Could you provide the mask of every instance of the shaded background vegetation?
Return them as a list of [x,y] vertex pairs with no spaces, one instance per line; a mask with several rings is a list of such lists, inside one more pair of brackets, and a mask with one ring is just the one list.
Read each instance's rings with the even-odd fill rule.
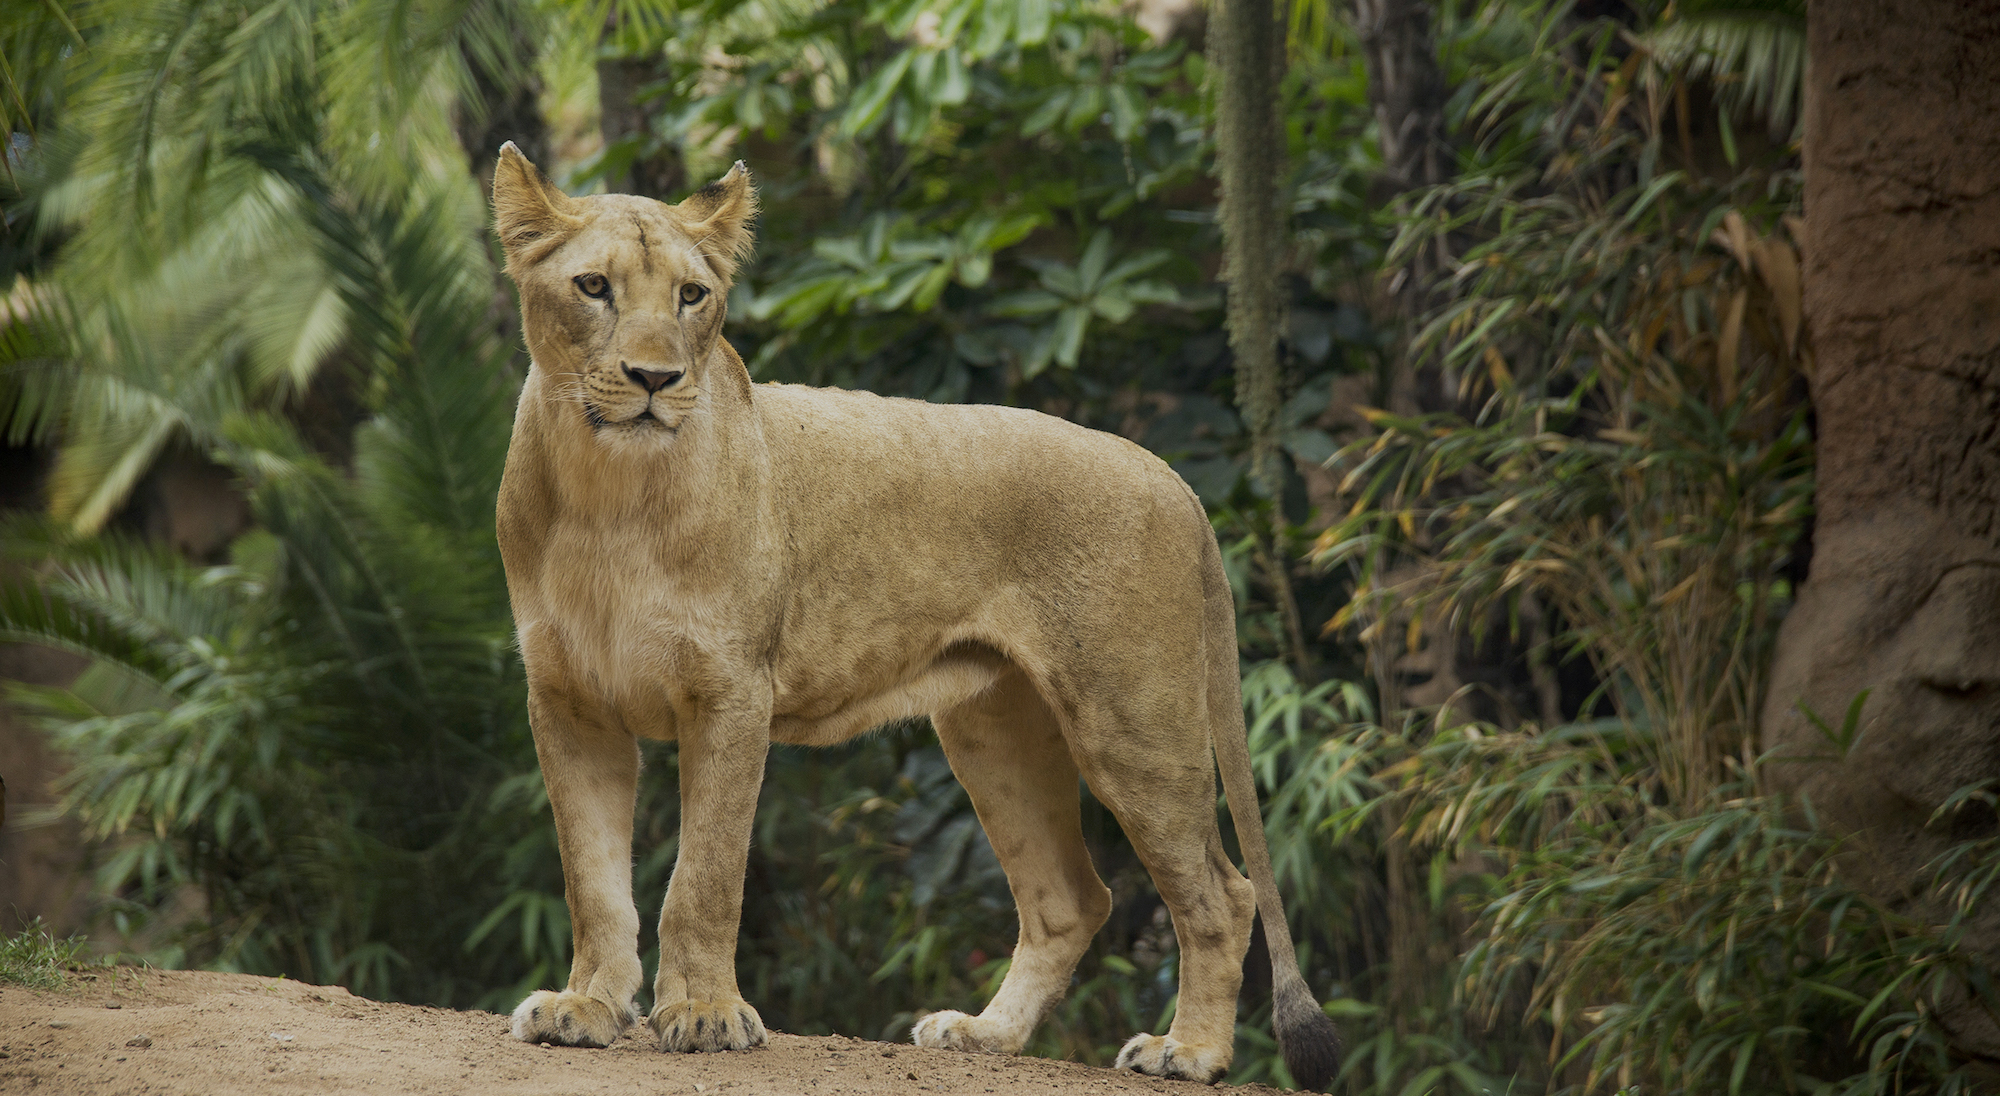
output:
[[[1213,90],[1202,10],[1055,0],[612,0],[42,0],[3,16],[6,439],[39,477],[33,504],[9,516],[0,633],[82,654],[89,668],[68,688],[15,689],[71,761],[57,808],[89,835],[98,939],[153,961],[288,975],[385,998],[498,1009],[567,975],[569,928],[492,531],[493,497],[524,357],[485,221],[483,184],[499,141],[513,138],[573,189],[625,188],[671,200],[745,157],[764,195],[758,256],[732,295],[729,334],[758,378],[1032,406],[1136,439],[1172,461],[1209,505],[1237,590],[1252,744],[1275,858],[1309,979],[1348,1033],[1347,1091],[1959,1091],[1977,1084],[1929,1018],[1936,993],[1989,990],[1958,934],[2000,861],[1975,840],[1936,865],[1937,917],[1886,908],[1849,888],[1808,807],[1766,794],[1754,727],[1772,640],[1809,553],[1812,452],[1795,228],[1804,3],[1299,2],[1286,12],[1281,484],[1253,485],[1219,281]],[[746,994],[775,1028],[900,1039],[919,1010],[977,1007],[1004,971],[1015,928],[1003,878],[927,727],[908,724],[828,752],[775,748],[759,815],[738,964]],[[1162,907],[1109,814],[1088,805],[1085,825],[1117,911],[1030,1052],[1100,1062],[1171,1009],[1176,957]],[[649,747],[639,810],[638,893],[661,893],[677,835],[674,751]],[[1284,1081],[1253,956],[1233,1080]],[[158,536],[169,473],[233,504],[208,540]],[[1852,746],[1853,713],[1826,712],[1828,753]]]

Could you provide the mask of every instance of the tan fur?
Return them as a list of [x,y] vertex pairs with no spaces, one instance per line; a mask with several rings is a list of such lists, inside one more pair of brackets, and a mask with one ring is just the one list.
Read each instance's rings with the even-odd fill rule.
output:
[[[1171,909],[1182,950],[1180,1007],[1168,1036],[1136,1036],[1119,1062],[1155,1074],[1212,1081],[1230,1062],[1241,965],[1258,901],[1283,934],[1244,749],[1231,597],[1206,514],[1186,486],[1157,458],[1127,441],[1022,409],[937,405],[801,386],[755,386],[720,330],[730,277],[749,244],[755,198],[743,165],[676,207],[629,196],[564,197],[509,144],[500,157],[493,198],[534,364],[523,390],[499,502],[499,532],[530,690],[530,715],[558,831],[576,952],[567,989],[531,995],[513,1014],[514,1035],[525,1040],[604,1046],[628,1025],[641,977],[629,863],[639,737],[679,742],[683,825],[678,860],[662,909],[652,1025],[665,1050],[737,1049],[764,1042],[762,1023],[737,991],[734,956],[751,825],[769,742],[833,745],[895,718],[929,715],[1008,875],[1020,912],[1020,940],[1003,986],[982,1014],[932,1013],[912,1033],[920,1044],[1015,1053],[1057,1000],[1111,904],[1082,844],[1076,783],[1080,774],[1120,820]],[[1222,736],[1225,778],[1257,888],[1226,857],[1216,822],[1211,733]],[[1286,939],[1276,964],[1304,991]],[[674,380],[652,394],[631,371]]]

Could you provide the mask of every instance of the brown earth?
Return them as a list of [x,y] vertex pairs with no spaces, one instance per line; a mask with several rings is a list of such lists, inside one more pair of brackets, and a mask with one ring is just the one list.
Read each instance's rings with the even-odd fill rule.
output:
[[[510,1038],[502,1015],[382,1003],[352,996],[344,989],[248,975],[113,968],[76,976],[71,987],[54,993],[0,986],[0,1093],[230,1096],[234,1094],[343,1093],[457,1094],[713,1093],[815,1096],[938,1093],[1090,1093],[1097,1096],[1197,1094],[1205,1088],[1068,1062],[983,1056],[841,1037],[800,1037],[773,1032],[765,1049],[710,1055],[664,1055],[633,1034],[602,1050],[527,1045]],[[1279,1090],[1245,1085],[1244,1096],[1277,1096]]]

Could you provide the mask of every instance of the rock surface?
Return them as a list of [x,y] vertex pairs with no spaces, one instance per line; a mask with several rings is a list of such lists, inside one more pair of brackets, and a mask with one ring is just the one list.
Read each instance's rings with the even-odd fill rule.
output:
[[[1765,745],[1791,759],[1770,770],[1781,784],[1809,796],[1823,819],[1852,836],[1850,861],[1862,886],[1928,920],[1944,914],[1921,899],[1926,865],[1953,841],[1995,833],[1991,810],[1932,821],[1934,811],[1961,787],[2000,779],[2000,309],[2000,132],[1990,122],[2000,105],[2000,5],[1952,0],[1841,0],[1812,6],[1804,153],[1806,220],[1805,308],[1817,360],[1811,391],[1818,418],[1817,521],[1809,576],[1781,635],[1764,714]],[[1968,996],[1938,1002],[1938,1013],[1966,1050],[2000,1058],[2000,1025]],[[1834,726],[1865,689],[1858,740],[1842,758],[1803,712]],[[2000,956],[2000,908],[1983,912],[1971,933],[1975,948]]]

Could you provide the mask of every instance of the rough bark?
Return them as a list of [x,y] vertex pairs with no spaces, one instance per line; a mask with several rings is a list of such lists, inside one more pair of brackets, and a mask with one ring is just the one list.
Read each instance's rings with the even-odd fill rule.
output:
[[[524,24],[515,26],[512,63],[507,79],[501,79],[475,60],[471,65],[475,94],[471,102],[461,104],[456,130],[482,194],[490,194],[500,146],[510,140],[535,162],[549,163],[549,128],[538,106],[543,85],[536,71],[537,44],[530,36],[534,28]],[[496,270],[494,288],[488,309],[488,324],[504,343],[516,347],[515,361],[523,369],[527,360],[519,345],[519,311],[511,284]]]
[[638,138],[638,153],[628,166],[605,177],[607,192],[635,194],[670,201],[686,188],[685,166],[675,151],[656,141],[647,141],[649,109],[637,100],[639,90],[658,78],[651,58],[609,57],[598,61],[600,129],[606,147],[624,139]]
[[1443,183],[1449,176],[1454,158],[1443,114],[1449,90],[1437,60],[1430,5],[1422,0],[1354,0],[1354,25],[1363,50],[1368,79],[1369,99],[1377,122],[1384,165],[1382,185],[1400,191]]
[[[1805,168],[1806,195],[1805,306],[1818,354],[1812,390],[1819,430],[1816,544],[1809,577],[1782,631],[1763,718],[1766,745],[1798,758],[1772,767],[1779,785],[1803,791],[1828,824],[1855,835],[1853,861],[1863,885],[1892,901],[1914,900],[1930,858],[1953,839],[1993,832],[1991,813],[1930,823],[1932,812],[1955,788],[2000,777],[2000,309],[2000,97],[2000,4],[1959,0],[1821,0],[1810,8]],[[1967,1050],[2000,1056],[2000,1027],[1967,996],[1943,1002],[1942,1015]],[[1809,710],[1834,727],[1864,689],[1860,739],[1842,759],[1835,749],[1802,713]],[[2000,955],[2000,919],[1988,914],[1975,934],[1978,947]]]
[[[1450,91],[1438,61],[1431,5],[1425,0],[1353,0],[1353,20],[1367,72],[1369,101],[1376,121],[1384,168],[1373,184],[1377,200],[1406,212],[1410,193],[1447,182],[1453,173],[1454,155],[1443,111]],[[1406,359],[1406,336],[1396,346],[1388,390],[1390,408],[1403,415],[1442,410],[1456,402],[1456,387],[1436,368],[1420,372]],[[1388,291],[1398,322],[1408,329],[1434,304],[1430,290],[1443,266],[1443,239],[1433,251],[1415,253],[1389,278]]]
[[536,71],[537,44],[527,36],[533,28],[525,26],[517,28],[512,69],[503,81],[476,61],[471,66],[476,94],[475,101],[463,106],[457,134],[484,193],[490,193],[494,167],[501,145],[511,140],[534,162],[549,163],[549,130],[538,105],[543,85]]
[[[1224,0],[1211,31],[1211,56],[1221,74],[1217,106],[1217,159],[1220,182],[1229,339],[1236,369],[1236,402],[1251,435],[1251,475],[1259,493],[1273,502],[1273,529],[1282,521],[1283,473],[1277,435],[1282,398],[1277,338],[1284,318],[1279,275],[1286,255],[1282,211],[1286,140],[1280,108],[1280,90],[1285,63],[1283,30],[1271,0]],[[1296,671],[1308,674],[1303,633],[1283,551],[1266,552],[1266,569],[1283,618]]]
[[[1409,192],[1440,184],[1450,177],[1453,157],[1443,112],[1449,91],[1437,59],[1431,5],[1424,0],[1353,0],[1352,17],[1367,73],[1369,100],[1377,125],[1384,166],[1375,183],[1378,202],[1405,209]],[[1407,674],[1420,673],[1437,682],[1456,681],[1459,638],[1434,627],[1420,668],[1405,664],[1400,628],[1385,628],[1368,653],[1384,714],[1401,710],[1413,701],[1404,695],[1403,680]],[[1450,406],[1446,387],[1435,374],[1422,378],[1407,355],[1407,333],[1390,352],[1387,405],[1399,414],[1412,415]],[[1427,311],[1438,266],[1435,255],[1419,254],[1391,276],[1387,288],[1394,321],[1407,330]],[[1375,572],[1385,575],[1389,560],[1377,558]]]

